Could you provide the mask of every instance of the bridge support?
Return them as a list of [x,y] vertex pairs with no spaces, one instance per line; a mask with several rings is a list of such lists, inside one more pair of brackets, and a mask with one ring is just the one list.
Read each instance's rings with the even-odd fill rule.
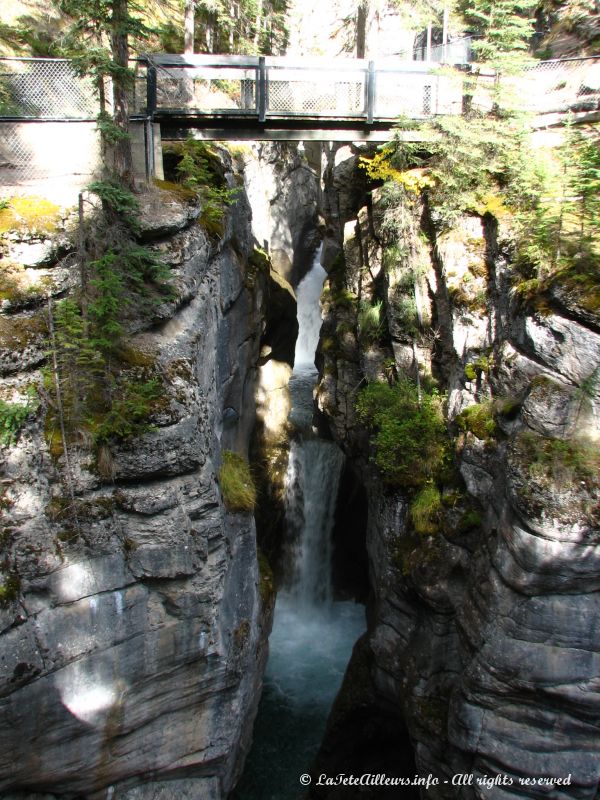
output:
[[164,179],[161,132],[159,123],[154,123],[150,119],[130,122],[130,130],[134,171],[135,177],[139,180],[150,181],[154,178]]

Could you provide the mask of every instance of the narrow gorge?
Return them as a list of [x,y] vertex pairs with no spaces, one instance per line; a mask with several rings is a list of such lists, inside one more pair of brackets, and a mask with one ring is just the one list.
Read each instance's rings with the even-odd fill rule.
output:
[[[501,119],[492,135],[479,118],[410,138],[410,127],[384,145],[343,142],[164,142],[164,177],[138,189],[133,202],[99,181],[74,213],[44,206],[26,219],[1,207],[3,274],[0,316],[1,430],[0,797],[4,800],[332,800],[415,798],[598,800],[599,794],[598,680],[600,345],[596,251],[586,230],[593,193],[574,196],[565,177],[557,215],[547,224],[542,211],[550,201],[524,162],[540,155],[570,175],[567,148],[583,154],[594,134],[537,132],[531,152]],[[325,778],[383,775],[388,783],[354,785]],[[128,273],[114,270],[125,252]],[[113,248],[99,254],[101,235]]]

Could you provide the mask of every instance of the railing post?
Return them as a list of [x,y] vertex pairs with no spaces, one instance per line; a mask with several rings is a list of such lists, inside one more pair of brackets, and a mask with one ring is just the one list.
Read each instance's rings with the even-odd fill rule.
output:
[[258,84],[257,88],[258,92],[258,116],[259,122],[266,122],[267,98],[267,82],[266,61],[264,56],[259,56],[258,75]]
[[147,115],[151,117],[155,112],[157,108],[157,74],[156,67],[148,61],[147,68],[147,95],[146,99]]
[[366,99],[366,108],[367,124],[372,124],[374,119],[375,99],[376,84],[375,77],[375,66],[374,61],[369,61],[367,76]]

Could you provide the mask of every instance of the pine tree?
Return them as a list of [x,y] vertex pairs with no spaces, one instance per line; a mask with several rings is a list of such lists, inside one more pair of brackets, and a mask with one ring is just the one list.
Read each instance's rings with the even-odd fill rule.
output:
[[538,0],[461,0],[459,8],[470,31],[478,38],[473,45],[478,60],[488,64],[500,73],[509,73],[517,71],[527,62],[527,53],[534,26],[534,12]]

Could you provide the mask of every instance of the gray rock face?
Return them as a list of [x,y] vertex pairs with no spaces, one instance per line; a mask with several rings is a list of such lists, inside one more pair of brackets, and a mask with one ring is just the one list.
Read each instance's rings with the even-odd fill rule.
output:
[[317,219],[319,177],[302,156],[293,143],[275,142],[255,145],[255,150],[242,154],[245,167],[246,187],[253,210],[253,231],[261,247],[269,250],[274,270],[295,287],[310,267],[310,258],[318,246]]
[[[85,449],[71,449],[78,522],[62,514],[67,500],[61,478],[64,463],[51,459],[43,432],[42,410],[22,433],[17,446],[3,449],[3,587],[11,586],[0,609],[0,792],[4,798],[83,797],[97,799],[162,800],[175,797],[222,800],[238,777],[247,748],[266,655],[267,623],[260,599],[254,521],[250,515],[232,515],[224,508],[217,478],[222,447],[247,448],[254,415],[253,386],[264,312],[265,280],[260,274],[252,285],[243,276],[253,249],[247,203],[240,197],[241,211],[234,208],[222,241],[211,244],[196,223],[197,210],[175,201],[163,212],[151,208],[144,221],[144,238],[154,241],[172,268],[177,299],[158,310],[155,327],[132,335],[131,348],[150,354],[164,381],[165,399],[148,433],[107,449],[112,481],[100,476]],[[38,362],[32,357],[15,364],[15,385],[33,378],[26,370]],[[229,418],[227,440],[223,438],[223,417]]]
[[[374,660],[371,676],[380,699],[403,711],[413,741],[419,772],[438,776],[441,784],[426,793],[431,798],[597,798],[600,752],[597,730],[600,643],[595,623],[599,590],[600,485],[595,454],[600,433],[598,384],[592,379],[600,363],[600,339],[595,324],[571,306],[567,318],[558,305],[550,315],[529,314],[512,301],[506,274],[507,252],[501,238],[478,217],[470,217],[432,243],[436,258],[425,277],[427,288],[409,287],[426,334],[420,342],[427,344],[427,319],[435,318],[437,327],[428,353],[413,347],[401,294],[403,265],[388,265],[385,277],[379,273],[381,261],[362,212],[342,220],[346,266],[342,285],[367,298],[372,286],[360,267],[368,262],[372,279],[388,286],[386,309],[391,341],[374,347],[358,337],[352,354],[339,337],[334,347],[325,337],[357,328],[356,313],[332,300],[327,306],[321,346],[323,374],[317,396],[334,435],[363,468],[369,500],[368,552],[374,598],[368,637]],[[365,435],[357,428],[353,410],[356,388],[363,377],[384,379],[383,359],[392,355],[397,371],[414,375],[415,357],[424,372],[432,359],[447,389],[450,418],[474,403],[494,398],[511,410],[499,416],[497,437],[479,440],[471,431],[462,435],[457,461],[467,494],[478,502],[481,519],[472,528],[416,537],[408,518],[410,491],[382,489],[380,478],[367,463]],[[420,242],[404,242],[410,258],[428,258]],[[453,774],[472,774],[473,785],[451,786]],[[550,788],[522,780],[541,777],[560,781]],[[507,776],[504,786],[486,784],[484,776]],[[371,216],[377,233],[377,201]],[[332,182],[331,197],[340,192]]]

